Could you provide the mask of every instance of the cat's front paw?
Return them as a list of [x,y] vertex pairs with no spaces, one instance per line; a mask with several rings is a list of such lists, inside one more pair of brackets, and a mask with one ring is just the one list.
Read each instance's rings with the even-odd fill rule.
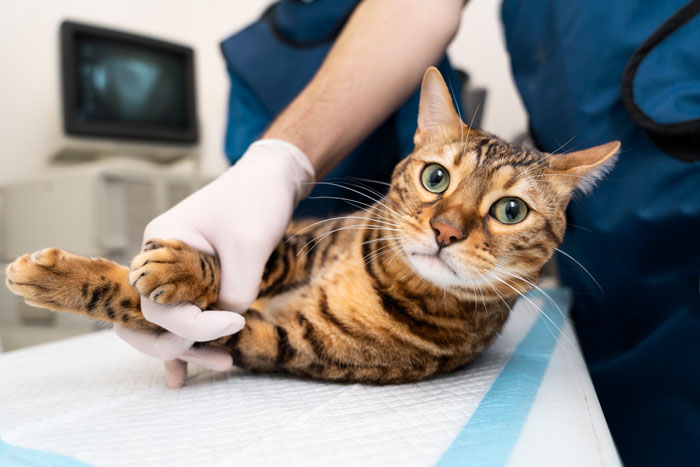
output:
[[164,240],[152,239],[145,244],[142,253],[136,256],[132,262],[129,280],[142,296],[161,304],[172,304],[190,302],[201,308],[205,308],[209,305],[215,303],[218,297],[219,275],[219,265],[216,259],[200,252],[178,240]]

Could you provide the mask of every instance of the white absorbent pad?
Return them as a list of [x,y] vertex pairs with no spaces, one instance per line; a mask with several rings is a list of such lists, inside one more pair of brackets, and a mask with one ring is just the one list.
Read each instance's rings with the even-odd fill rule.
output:
[[416,383],[388,386],[349,385],[309,381],[281,375],[253,375],[237,370],[221,373],[192,368],[184,389],[167,390],[161,363],[137,352],[109,331],[105,331],[0,355],[0,465],[135,465],[337,466],[348,465],[404,466],[501,465],[573,466],[620,465],[571,327],[565,316],[571,295],[562,290],[548,290],[549,298],[538,292],[519,300],[499,338],[480,356],[460,371]]

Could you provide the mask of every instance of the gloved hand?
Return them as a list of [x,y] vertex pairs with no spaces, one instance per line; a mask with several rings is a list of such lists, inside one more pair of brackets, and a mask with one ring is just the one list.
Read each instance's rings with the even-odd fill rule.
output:
[[304,153],[292,144],[282,140],[264,139],[253,143],[239,161],[220,177],[150,222],[144,231],[144,242],[152,238],[177,239],[207,254],[218,255],[221,267],[219,299],[216,311],[203,311],[193,305],[162,306],[142,297],[141,308],[146,319],[170,331],[159,335],[137,332],[115,324],[115,331],[123,339],[146,354],[165,360],[167,384],[171,388],[183,386],[186,375],[186,361],[217,370],[226,370],[232,366],[232,358],[227,352],[209,347],[191,348],[194,342],[211,340],[238,332],[244,327],[245,320],[239,313],[244,313],[256,297],[266,261],[282,237],[297,203],[310,191],[316,173]]

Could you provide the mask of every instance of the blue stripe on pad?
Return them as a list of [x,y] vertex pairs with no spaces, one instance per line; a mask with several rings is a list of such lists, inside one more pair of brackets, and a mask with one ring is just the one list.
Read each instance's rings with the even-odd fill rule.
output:
[[88,467],[89,465],[67,456],[48,452],[20,447],[5,443],[1,438],[0,441],[0,466],[7,467],[43,467],[47,466],[56,467]]
[[570,290],[564,289],[552,289],[547,292],[556,305],[539,292],[533,292],[526,294],[529,299],[543,300],[542,311],[545,316],[538,316],[528,333],[519,344],[470,418],[447,450],[443,454],[436,464],[441,467],[464,466],[498,466],[506,464],[518,438],[543,378],[565,319],[561,313],[567,313],[571,302]]

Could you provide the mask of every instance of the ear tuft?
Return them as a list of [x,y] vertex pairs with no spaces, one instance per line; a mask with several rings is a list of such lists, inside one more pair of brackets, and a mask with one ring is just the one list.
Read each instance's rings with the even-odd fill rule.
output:
[[550,154],[549,172],[554,175],[563,175],[558,178],[560,182],[570,186],[570,190],[577,191],[587,194],[595,187],[596,183],[612,170],[617,159],[618,150],[622,144],[618,140],[584,150],[565,154]]
[[417,144],[427,139],[431,133],[441,132],[453,130],[461,131],[464,125],[455,110],[451,95],[443,78],[438,69],[434,67],[430,67],[426,71],[423,78],[421,89],[417,132],[414,139]]

